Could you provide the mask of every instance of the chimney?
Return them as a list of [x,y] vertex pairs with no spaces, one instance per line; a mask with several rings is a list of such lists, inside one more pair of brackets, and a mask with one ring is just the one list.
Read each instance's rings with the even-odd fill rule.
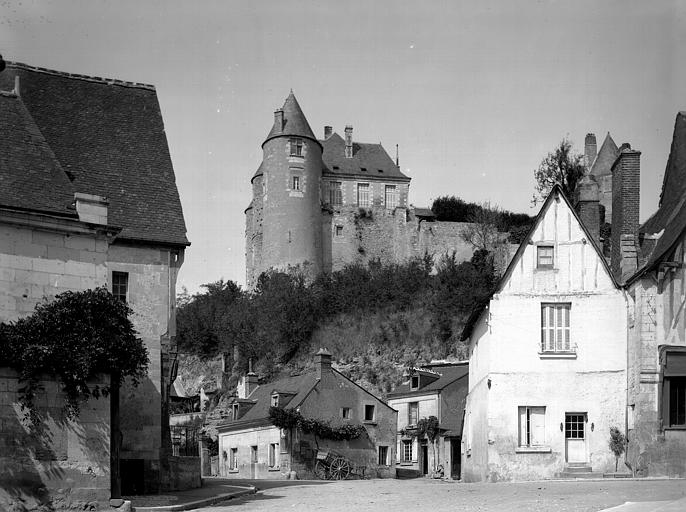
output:
[[597,147],[596,136],[592,133],[588,133],[585,138],[585,145],[584,162],[587,174],[590,170],[590,169],[597,155]]
[[578,189],[579,199],[577,205],[577,210],[580,218],[587,230],[589,234],[598,245],[600,242],[600,216],[599,187],[594,177],[588,174],[579,182]]
[[274,125],[276,129],[279,133],[283,131],[284,121],[284,113],[283,109],[279,109],[274,112]]
[[252,359],[249,359],[249,369],[248,373],[241,378],[237,386],[237,393],[239,399],[244,399],[248,398],[251,394],[258,386],[258,378],[257,374],[253,372],[252,365]]
[[324,129],[324,138],[325,140],[329,138],[332,134],[332,126],[325,126]]
[[317,377],[321,382],[328,376],[332,375],[332,354],[322,347],[316,354],[317,358]]
[[612,168],[612,204],[611,265],[612,271],[618,281],[623,282],[637,270],[638,242],[640,183],[640,151],[632,150],[630,144],[622,144],[619,155]]
[[346,125],[345,130],[345,158],[353,158],[353,142],[352,137],[353,127],[350,125]]

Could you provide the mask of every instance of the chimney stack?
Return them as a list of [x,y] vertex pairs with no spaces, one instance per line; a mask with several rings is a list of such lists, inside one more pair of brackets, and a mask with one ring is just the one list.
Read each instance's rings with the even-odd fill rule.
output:
[[640,187],[640,151],[632,150],[630,145],[625,143],[620,148],[620,153],[612,168],[612,239],[611,265],[612,271],[618,281],[623,282],[635,272],[638,266],[638,238]]
[[353,128],[350,124],[345,127],[345,158],[353,158],[353,143],[352,136]]
[[320,381],[324,381],[326,377],[332,375],[332,356],[330,352],[324,348],[320,348],[316,355],[318,359],[317,360],[317,377]]
[[327,126],[324,126],[324,138],[325,140],[329,138],[332,134],[332,126]]
[[579,183],[578,187],[579,199],[577,205],[577,210],[580,218],[587,230],[589,234],[598,245],[600,242],[600,216],[599,187],[594,177],[587,174]]
[[586,170],[586,173],[590,172],[591,167],[597,155],[597,143],[595,134],[591,133],[588,133],[585,138],[585,145],[584,162]]
[[237,394],[239,399],[244,399],[248,398],[251,394],[258,386],[258,375],[253,372],[252,365],[252,359],[249,359],[249,369],[248,373],[241,378],[237,386]]
[[283,109],[279,109],[274,112],[274,125],[276,129],[279,133],[283,131],[284,121],[284,113]]

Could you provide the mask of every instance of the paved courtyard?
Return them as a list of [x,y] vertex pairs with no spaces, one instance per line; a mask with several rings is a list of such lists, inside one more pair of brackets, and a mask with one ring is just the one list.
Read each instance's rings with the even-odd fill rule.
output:
[[[597,511],[629,502],[654,502],[680,499],[686,497],[686,481],[682,480],[552,481],[518,483],[474,484],[418,479],[414,480],[384,480],[327,482],[249,481],[261,489],[257,494],[201,509],[206,512],[262,512],[291,510],[302,511],[337,511],[356,512],[402,510],[423,510],[429,512],[452,511]],[[657,505],[652,506],[647,503],[641,510],[654,510]]]

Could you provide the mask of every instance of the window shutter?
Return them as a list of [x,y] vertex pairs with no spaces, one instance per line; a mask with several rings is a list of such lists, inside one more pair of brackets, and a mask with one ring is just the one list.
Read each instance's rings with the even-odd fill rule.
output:
[[533,446],[541,446],[545,444],[545,408],[541,407],[534,407],[530,409],[530,419],[531,439],[530,444]]
[[527,408],[525,407],[519,407],[519,446],[527,446],[528,442],[527,441],[527,416],[526,412]]

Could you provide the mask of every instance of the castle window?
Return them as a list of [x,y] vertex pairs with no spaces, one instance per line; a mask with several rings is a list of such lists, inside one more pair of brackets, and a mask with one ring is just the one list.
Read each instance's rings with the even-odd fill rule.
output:
[[537,247],[537,268],[553,268],[554,260],[554,250],[553,246],[549,245],[542,245]]
[[294,191],[300,191],[301,189],[301,185],[300,176],[292,176],[292,184],[291,189]]
[[357,186],[357,201],[359,207],[371,207],[369,184],[367,183],[359,183]]
[[338,206],[342,205],[342,182],[329,182],[329,203],[333,206]]
[[303,147],[303,143],[302,139],[296,138],[291,138],[289,142],[290,144],[290,155],[293,156],[299,156],[297,157],[303,156],[302,153]]
[[572,352],[570,337],[570,322],[571,304],[567,303],[549,303],[541,305],[541,351],[545,353],[548,352]]
[[387,209],[395,209],[398,205],[398,200],[397,189],[395,185],[385,185],[385,204]]
[[112,295],[123,302],[127,302],[128,286],[128,272],[121,272],[113,271],[112,274]]
[[335,228],[335,236],[338,237],[342,237],[343,235],[343,229],[344,229],[342,225],[336,225]]

